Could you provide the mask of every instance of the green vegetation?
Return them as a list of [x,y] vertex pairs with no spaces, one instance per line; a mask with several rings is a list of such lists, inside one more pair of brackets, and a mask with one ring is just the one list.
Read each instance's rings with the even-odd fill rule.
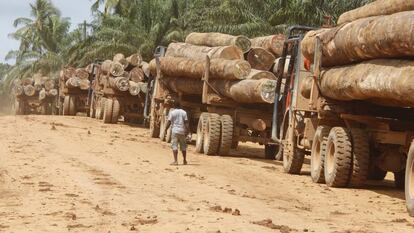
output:
[[21,42],[18,50],[10,51],[6,59],[16,59],[15,65],[8,69],[6,83],[15,78],[29,77],[34,73],[39,72],[45,75],[56,76],[57,72],[65,65],[84,66],[96,60],[102,60],[110,58],[117,52],[128,54],[138,51],[142,53],[146,60],[150,60],[156,45],[166,45],[173,41],[183,41],[188,33],[195,31],[205,32],[212,31],[234,34],[241,34],[251,37],[282,32],[288,25],[299,24],[317,26],[324,24],[324,16],[331,15],[334,21],[343,12],[361,6],[371,0],[364,0],[265,0],[252,1],[238,0],[96,0],[92,3],[91,10],[94,14],[94,21],[80,25],[71,32],[69,19],[62,17],[59,10],[54,6],[50,0],[36,0],[31,6],[31,18],[17,18],[14,23],[16,31],[9,36]]

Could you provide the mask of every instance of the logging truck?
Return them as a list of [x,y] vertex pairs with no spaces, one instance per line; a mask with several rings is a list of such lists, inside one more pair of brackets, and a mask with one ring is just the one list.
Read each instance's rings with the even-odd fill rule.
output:
[[113,60],[107,60],[99,64],[95,64],[96,70],[95,76],[96,78],[93,83],[92,102],[90,112],[90,116],[101,120],[106,124],[116,124],[122,115],[125,122],[136,123],[142,123],[144,120],[144,106],[146,95],[148,89],[146,79],[146,75],[144,71],[147,64],[144,62],[139,54],[134,54],[129,57],[125,58],[123,54],[116,54]]
[[91,89],[91,85],[93,78],[94,66],[90,65],[88,67],[75,69],[76,68],[69,67],[62,70],[60,75],[59,82],[59,114],[66,116],[74,116],[78,113],[83,113],[89,116],[89,109]]
[[[229,76],[236,75],[226,68],[234,66],[241,70],[247,64],[250,75],[258,75],[259,71],[250,71],[250,65],[244,60],[234,60],[212,59],[208,56],[203,60],[193,60],[185,58],[164,57],[166,52],[164,47],[158,47],[155,54],[156,76],[152,84],[151,96],[150,125],[150,135],[154,138],[159,138],[164,141],[171,142],[171,129],[165,129],[170,107],[171,100],[177,101],[183,109],[187,112],[189,119],[191,134],[196,134],[196,152],[211,155],[228,155],[231,148],[236,149],[239,142],[249,142],[258,143],[265,146],[265,158],[272,158],[277,146],[271,141],[272,106],[275,80],[267,79],[260,79],[226,80]],[[194,52],[198,50],[213,51],[215,55],[223,52],[224,47],[208,48],[202,48],[189,45],[181,45],[185,47],[191,47]],[[181,75],[177,75],[179,67],[198,67],[194,69],[184,69]],[[162,70],[176,72],[174,78],[161,71]],[[186,66],[176,66],[177,63],[184,63]]]
[[36,76],[33,78],[28,78],[21,80],[15,80],[13,86],[12,90],[14,98],[14,109],[16,115],[39,114],[44,115],[49,115],[56,114],[56,103],[58,92],[55,88],[55,80],[40,76]]
[[[342,69],[355,69],[359,66],[324,68],[323,42],[317,37],[313,46],[314,56],[311,62],[303,57],[303,36],[290,34],[285,42],[284,49],[278,69],[279,78],[276,90],[276,99],[273,118],[272,139],[279,144],[279,157],[283,159],[284,172],[298,175],[301,171],[305,155],[311,155],[311,177],[313,182],[320,183],[325,183],[330,187],[359,187],[364,185],[367,180],[383,180],[388,172],[394,173],[396,188],[405,188],[405,193],[408,212],[414,216],[414,109],[404,105],[388,107],[382,104],[380,105],[363,100],[351,100],[343,101],[327,97],[324,93],[334,93],[338,95],[345,93],[347,89],[336,90],[344,81],[335,82],[335,86],[325,87],[330,79],[333,83],[337,76],[332,72],[342,72]],[[374,69],[367,69],[367,74],[361,71],[352,73],[356,75],[372,75],[384,78],[392,73],[382,75],[375,75],[379,68]],[[283,68],[287,62],[289,68],[287,74],[283,75]],[[385,94],[376,98],[368,99],[373,102],[379,101]],[[301,29],[306,32],[312,28],[300,27],[289,30]],[[395,64],[391,58],[389,65]],[[403,72],[396,72],[397,75],[403,75]],[[364,78],[366,85],[370,80]],[[349,80],[353,76],[345,76]],[[354,85],[352,91],[356,91]]]

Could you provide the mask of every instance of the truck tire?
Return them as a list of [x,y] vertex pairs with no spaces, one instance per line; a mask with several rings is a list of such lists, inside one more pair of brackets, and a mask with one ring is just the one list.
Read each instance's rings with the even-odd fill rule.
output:
[[117,124],[118,122],[118,120],[120,112],[120,104],[119,100],[115,98],[114,100],[113,98],[112,114],[112,118],[111,123],[113,124]]
[[195,149],[197,153],[203,153],[204,134],[205,129],[207,124],[208,116],[208,114],[206,113],[202,113],[199,119],[197,127],[196,147]]
[[411,144],[411,145],[410,149],[408,153],[405,172],[405,197],[407,210],[410,216],[414,217],[414,140]]
[[366,182],[368,178],[370,158],[370,148],[369,135],[365,130],[361,129],[353,128],[355,129],[351,129],[352,143],[352,173],[350,178],[349,185],[353,187],[359,187],[363,186]]
[[160,133],[160,126],[157,121],[156,113],[156,109],[155,108],[156,104],[154,103],[152,103],[151,106],[151,112],[149,122],[149,129],[150,137],[153,138],[158,138]]
[[74,96],[70,96],[69,101],[69,115],[71,116],[75,116],[76,114],[76,100]]
[[159,137],[161,140],[162,141],[166,141],[166,136],[167,132],[166,132],[165,128],[167,124],[167,113],[168,115],[167,109],[164,109],[164,110],[161,117],[160,118],[160,128]]
[[113,100],[111,99],[106,99],[105,102],[104,107],[103,122],[106,124],[110,124],[112,121],[113,103]]
[[63,115],[66,116],[70,115],[69,104],[70,106],[70,98],[72,97],[68,96],[66,96],[64,97],[63,108]]
[[[296,141],[297,140],[293,130],[289,127],[288,126],[286,132],[283,138],[286,139],[291,140],[291,136],[294,139],[287,144],[283,146],[280,150],[283,156],[283,164],[284,172],[290,174],[300,174],[304,161],[305,154],[304,151],[296,147],[297,144]],[[285,117],[286,122],[289,122],[287,117],[286,119]]]
[[217,114],[208,114],[208,118],[205,131],[204,134],[204,139],[203,148],[204,154],[209,155],[213,155],[217,154],[220,141],[220,116]]
[[324,164],[327,147],[327,143],[329,135],[331,128],[327,126],[319,126],[316,131],[313,140],[311,152],[311,177],[313,182],[316,183],[325,183],[324,168]]
[[341,127],[336,127],[331,129],[328,139],[327,146],[327,151],[325,157],[325,162],[324,166],[326,184],[330,187],[346,187],[349,182],[352,170],[352,147],[351,136],[345,128]]
[[234,130],[233,120],[231,116],[227,115],[222,115],[220,118],[221,131],[219,148],[218,150],[218,154],[222,156],[227,155],[228,155],[232,146],[233,140],[233,128]]
[[277,145],[269,144],[270,145],[265,145],[265,159],[270,160],[275,160],[276,156],[276,155],[279,151],[279,147]]

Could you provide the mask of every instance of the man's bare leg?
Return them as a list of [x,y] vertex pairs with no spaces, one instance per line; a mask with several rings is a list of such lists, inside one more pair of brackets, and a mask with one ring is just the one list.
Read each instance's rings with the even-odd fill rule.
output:
[[186,165],[187,165],[186,155],[186,151],[182,151],[183,159],[183,164]]
[[170,165],[178,165],[178,150],[173,150],[174,162]]

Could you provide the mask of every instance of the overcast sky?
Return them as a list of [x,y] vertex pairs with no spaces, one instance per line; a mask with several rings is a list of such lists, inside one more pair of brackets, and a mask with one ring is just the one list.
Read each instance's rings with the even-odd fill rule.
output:
[[[19,44],[16,40],[10,39],[8,35],[16,30],[13,26],[13,22],[15,18],[22,17],[30,17],[30,8],[29,3],[34,2],[34,0],[0,0],[0,62],[5,62],[5,59],[4,59],[8,51],[13,50],[18,48]],[[59,8],[63,17],[69,17],[71,22],[71,27],[73,28],[85,20],[91,21],[91,15],[90,6],[92,5],[91,0],[52,0],[53,4]],[[8,63],[13,63],[13,61],[6,61]]]

